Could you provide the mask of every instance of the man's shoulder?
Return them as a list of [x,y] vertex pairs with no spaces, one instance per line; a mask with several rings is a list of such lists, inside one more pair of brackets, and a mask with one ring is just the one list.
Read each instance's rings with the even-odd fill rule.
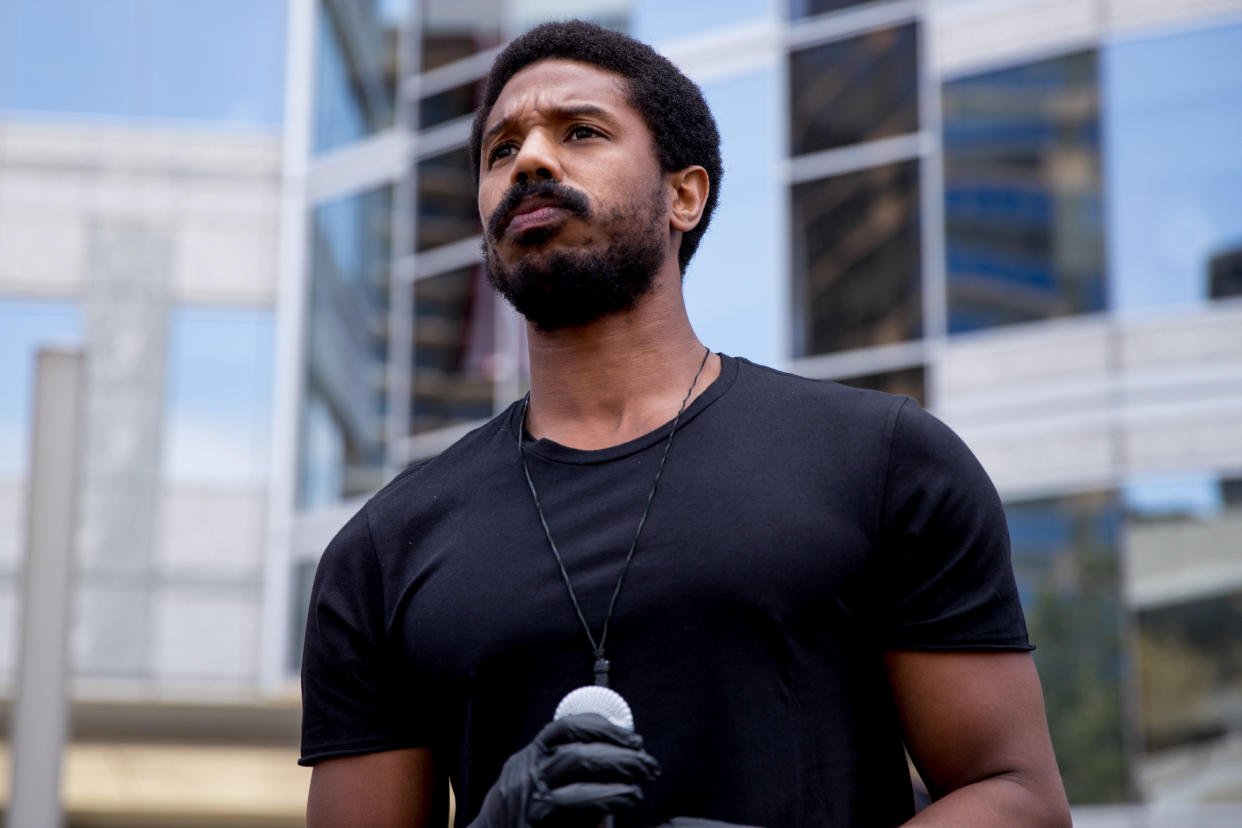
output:
[[437,455],[411,463],[370,499],[365,509],[375,516],[391,514],[393,510],[404,512],[424,501],[434,501],[443,491],[469,486],[483,476],[493,473],[497,464],[510,458],[505,448],[513,445],[511,431],[514,408],[515,404],[485,423],[467,432]]
[[912,401],[907,397],[866,388],[855,387],[838,381],[808,377],[738,358],[740,387],[748,405],[769,407],[786,415],[828,417],[837,422],[859,421],[873,424],[893,418],[899,409]]

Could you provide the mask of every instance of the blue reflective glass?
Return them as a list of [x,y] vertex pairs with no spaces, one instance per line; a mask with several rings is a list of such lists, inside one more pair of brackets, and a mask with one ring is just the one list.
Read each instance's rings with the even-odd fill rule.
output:
[[854,6],[867,5],[878,0],[789,0],[790,17],[795,19],[844,9]]
[[283,109],[285,3],[280,0],[181,0],[175,4],[154,0],[13,0],[6,19],[0,68],[0,105],[7,109],[107,115],[127,119],[168,118],[266,128],[280,125]]
[[323,0],[319,5],[314,132],[314,150],[324,152],[354,141],[393,125],[394,121],[399,19],[390,5],[342,0]]
[[165,369],[166,398],[162,470],[165,479],[176,484],[199,483],[259,486],[266,478],[271,413],[274,358],[274,322],[271,310],[181,307],[171,311],[168,323],[168,356]]
[[949,330],[955,332],[1103,310],[1105,291],[1096,54],[1079,53],[945,83],[943,94],[945,216]]
[[81,343],[81,314],[76,304],[59,301],[0,301],[0,390],[0,465],[0,479],[19,479],[25,476],[28,462],[31,408],[33,404],[35,357],[39,347]]
[[1242,53],[1242,24],[1111,44],[1103,53],[1102,76],[1105,99],[1111,304],[1120,310],[1185,305],[1242,293]]
[[1120,566],[1122,520],[1119,499],[1109,492],[1006,504],[1015,573],[1043,687],[1049,726],[1059,766],[1071,804],[1110,803],[1126,799],[1130,759],[1126,750],[1125,683],[1128,679],[1123,643]]
[[705,0],[671,3],[666,0],[635,0],[630,5],[630,34],[646,43],[682,37],[717,28],[769,17],[773,12],[773,0]]
[[388,357],[387,324],[391,246],[392,189],[387,187],[317,206],[312,216],[311,298],[307,342],[307,392],[303,420],[300,501],[307,508],[325,505],[346,497],[372,492],[382,483],[384,455],[384,420],[387,410],[385,375]]

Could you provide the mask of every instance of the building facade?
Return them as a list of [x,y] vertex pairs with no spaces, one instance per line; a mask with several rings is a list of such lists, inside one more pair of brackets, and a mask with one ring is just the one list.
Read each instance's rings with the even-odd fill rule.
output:
[[[361,502],[408,463],[434,455],[526,390],[523,324],[491,292],[479,268],[479,224],[465,146],[483,75],[503,42],[538,22],[574,15],[648,40],[701,84],[723,134],[723,198],[684,283],[693,324],[710,347],[803,374],[912,395],[958,431],[990,472],[1007,506],[1018,580],[1045,688],[1051,728],[1078,825],[1227,825],[1242,816],[1242,395],[1242,62],[1242,2],[1233,0],[779,0],[290,0],[168,3],[116,0],[111,16],[85,0],[58,17],[33,0],[12,0],[0,29],[0,380],[20,392],[0,398],[0,527],[21,527],[29,350],[48,339],[83,343],[91,359],[73,658],[85,742],[135,741],[165,728],[188,746],[227,749],[204,735],[214,721],[252,733],[264,716],[290,719],[309,584],[321,549]],[[0,531],[0,630],[18,623],[21,534]],[[172,727],[167,710],[120,731],[98,724],[111,711],[162,700],[202,726]],[[96,78],[48,65],[37,45],[65,39],[65,18]],[[216,813],[214,824],[248,824],[263,807],[296,825],[295,809],[254,802]],[[272,762],[291,761],[292,740],[273,724],[259,741]],[[0,640],[0,674],[13,671],[12,636]],[[268,785],[301,795],[304,777]],[[250,752],[244,767],[271,767]]]
[[[992,474],[1009,512],[1016,568],[1040,664],[1058,756],[1080,822],[1191,824],[1187,819],[1238,819],[1242,790],[1242,666],[1232,644],[1242,623],[1242,307],[1235,270],[1241,235],[1242,154],[1236,146],[1242,97],[1242,4],[1123,0],[908,0],[687,3],[427,1],[397,20],[376,6],[364,18],[385,57],[365,64],[347,62],[358,4],[321,4],[315,41],[320,69],[341,79],[321,86],[316,112],[351,111],[349,140],[316,119],[309,182],[310,247],[358,257],[348,301],[339,298],[342,276],[317,260],[310,268],[306,384],[299,393],[303,425],[292,549],[293,593],[303,595],[327,535],[381,479],[441,449],[525,390],[522,328],[489,291],[478,265],[479,228],[465,143],[483,75],[501,43],[538,21],[576,15],[621,29],[656,45],[700,83],[721,125],[726,172],[718,211],[685,280],[692,321],[711,347],[809,375],[913,395],[959,432]],[[368,375],[332,380],[346,330]],[[348,87],[352,104],[329,99]]]

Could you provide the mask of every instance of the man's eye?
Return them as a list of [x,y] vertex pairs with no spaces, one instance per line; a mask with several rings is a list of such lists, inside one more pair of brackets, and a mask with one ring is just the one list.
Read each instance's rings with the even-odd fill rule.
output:
[[514,149],[513,144],[506,142],[498,145],[492,148],[488,156],[489,164],[493,164],[497,161],[507,157]]
[[583,125],[576,125],[570,131],[570,137],[574,139],[579,140],[594,137],[600,134],[595,128]]

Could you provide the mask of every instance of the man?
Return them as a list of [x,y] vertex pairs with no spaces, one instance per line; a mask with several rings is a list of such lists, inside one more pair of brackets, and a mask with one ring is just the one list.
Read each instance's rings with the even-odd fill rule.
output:
[[[907,399],[794,377],[710,352],[694,335],[684,309],[680,280],[714,207],[721,176],[716,128],[697,88],[649,47],[585,23],[542,25],[505,48],[492,69],[472,137],[489,278],[528,320],[531,395],[433,460],[401,474],[349,522],[325,553],[313,591],[304,661],[304,764],[314,764],[307,820],[313,826],[442,825],[446,776],[457,793],[458,825],[595,825],[605,811],[625,826],[707,825],[709,820],[774,828],[898,825],[1067,826],[1068,810],[1046,730],[1042,699],[1010,570],[1004,515],[990,482],[959,439]],[[548,725],[559,698],[592,680],[608,683],[630,702],[639,736],[593,715],[570,716]],[[915,816],[903,743],[936,801]]]

